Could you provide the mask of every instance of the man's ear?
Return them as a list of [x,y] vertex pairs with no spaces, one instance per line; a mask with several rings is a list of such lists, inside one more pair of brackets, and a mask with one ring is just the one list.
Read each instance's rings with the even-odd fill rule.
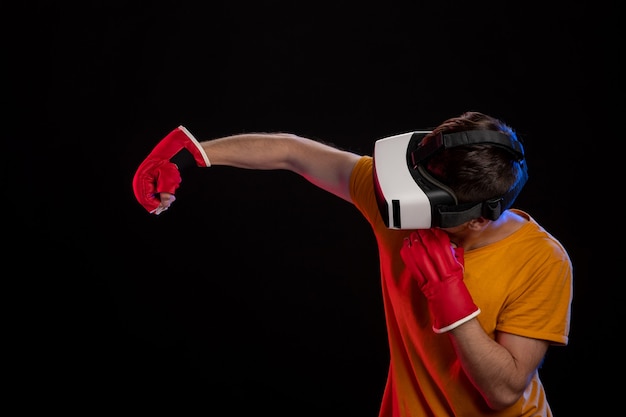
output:
[[485,228],[490,222],[491,221],[483,217],[479,217],[471,220],[468,223],[468,228],[471,230],[475,231],[479,231]]

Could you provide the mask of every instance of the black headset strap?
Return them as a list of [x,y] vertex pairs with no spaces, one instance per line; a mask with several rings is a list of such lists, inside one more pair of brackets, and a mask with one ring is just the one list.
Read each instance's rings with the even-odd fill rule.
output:
[[439,133],[433,137],[433,139],[424,144],[420,142],[418,146],[411,154],[413,164],[416,165],[440,150],[459,146],[477,144],[490,144],[501,147],[515,155],[518,161],[524,159],[524,150],[520,141],[500,131],[486,130],[471,130],[449,133],[445,134]]
[[499,198],[479,203],[473,203],[450,206],[443,206],[438,208],[439,216],[439,226],[444,228],[449,227],[453,227],[479,217],[483,217],[490,220],[496,220],[501,214],[503,210],[503,198]]
[[503,132],[490,130],[473,130],[471,131],[462,131],[443,135],[443,143],[446,148],[472,144],[487,143],[502,147],[513,153],[518,159],[523,159],[524,155],[524,151],[520,141],[512,138]]

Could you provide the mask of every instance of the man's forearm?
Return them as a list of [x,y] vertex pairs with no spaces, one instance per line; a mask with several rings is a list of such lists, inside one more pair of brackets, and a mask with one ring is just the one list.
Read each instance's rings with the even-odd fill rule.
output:
[[203,148],[211,161],[211,165],[224,165],[249,169],[293,169],[293,152],[298,150],[293,144],[299,140],[297,136],[291,134],[275,133],[250,133],[229,136],[200,142]]
[[505,408],[515,403],[523,393],[532,375],[525,367],[519,367],[510,351],[488,336],[481,327],[477,319],[473,319],[449,332],[453,344],[466,374],[481,393],[490,407],[496,410]]

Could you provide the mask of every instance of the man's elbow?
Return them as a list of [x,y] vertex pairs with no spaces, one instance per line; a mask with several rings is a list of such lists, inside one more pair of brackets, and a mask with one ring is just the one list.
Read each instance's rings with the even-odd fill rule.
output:
[[500,389],[490,393],[483,393],[483,396],[489,407],[490,408],[495,411],[500,411],[512,406],[519,401],[523,394],[524,390],[513,390],[509,388],[504,389]]

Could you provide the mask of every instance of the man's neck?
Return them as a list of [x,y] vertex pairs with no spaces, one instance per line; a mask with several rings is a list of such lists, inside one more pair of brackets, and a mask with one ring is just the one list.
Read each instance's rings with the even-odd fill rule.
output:
[[522,227],[528,221],[517,214],[507,210],[495,221],[486,221],[478,227],[465,227],[463,230],[451,235],[451,240],[455,242],[459,246],[463,247],[465,251],[469,251],[483,247],[497,242],[509,236]]

